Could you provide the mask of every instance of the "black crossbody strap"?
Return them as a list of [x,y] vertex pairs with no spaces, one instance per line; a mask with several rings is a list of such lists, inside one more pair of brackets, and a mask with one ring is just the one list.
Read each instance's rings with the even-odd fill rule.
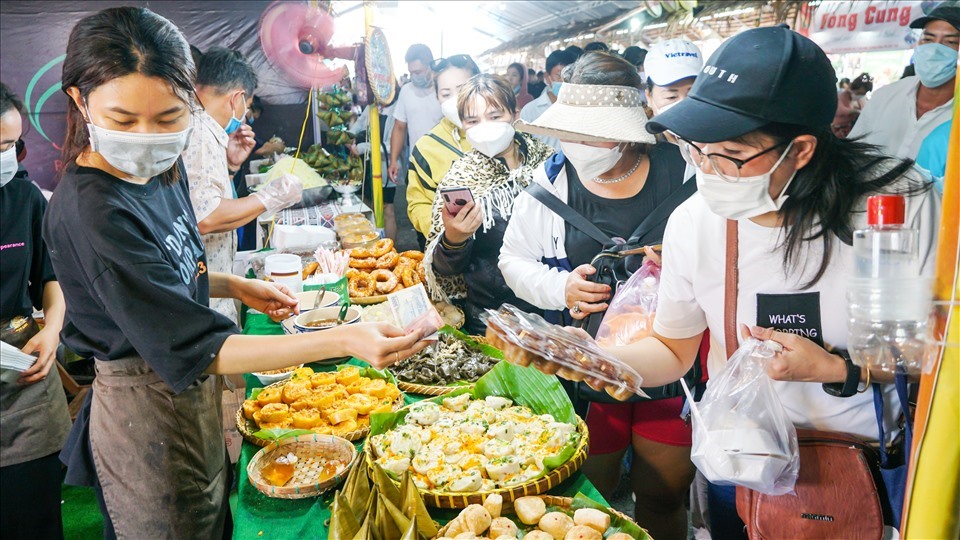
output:
[[455,153],[458,157],[462,157],[464,154],[461,150],[452,145],[437,135],[433,133],[428,133],[427,135],[434,139],[442,145],[450,150]]
[[683,183],[680,187],[675,190],[643,220],[634,232],[628,242],[628,245],[639,244],[643,237],[658,226],[662,222],[666,221],[675,209],[697,191],[697,185],[695,181],[690,180]]
[[604,246],[614,244],[613,240],[605,234],[595,225],[590,221],[543,187],[537,183],[533,183],[527,188],[527,192],[568,223]]

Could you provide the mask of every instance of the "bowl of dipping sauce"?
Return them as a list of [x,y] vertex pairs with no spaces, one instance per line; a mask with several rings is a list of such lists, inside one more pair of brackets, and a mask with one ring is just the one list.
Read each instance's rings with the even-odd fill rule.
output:
[[[299,306],[301,313],[308,311],[313,310],[319,290],[312,290],[294,294],[299,300]],[[340,295],[333,291],[325,291],[322,299],[320,300],[318,308],[336,306],[340,300]]]
[[312,332],[331,328],[341,325],[354,324],[360,322],[361,314],[360,310],[355,307],[348,308],[344,321],[339,324],[338,318],[340,307],[338,306],[320,308],[302,313],[294,320],[294,326],[301,332]]

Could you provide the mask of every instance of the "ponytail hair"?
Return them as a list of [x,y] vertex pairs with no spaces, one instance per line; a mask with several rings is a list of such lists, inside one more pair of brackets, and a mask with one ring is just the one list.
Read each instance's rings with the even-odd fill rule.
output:
[[810,162],[797,172],[787,191],[788,196],[779,212],[785,226],[782,241],[784,252],[783,266],[785,271],[802,263],[806,242],[819,241],[824,250],[816,275],[803,288],[810,288],[822,278],[830,263],[833,244],[837,239],[847,245],[852,245],[855,212],[862,199],[872,194],[893,193],[908,195],[922,193],[930,189],[931,184],[908,176],[914,161],[897,159],[883,155],[877,146],[864,143],[858,140],[836,138],[829,126],[815,128],[783,123],[771,123],[738,139],[747,143],[758,135],[766,135],[775,139],[777,143],[784,143],[801,135],[814,135],[817,139],[817,145]]

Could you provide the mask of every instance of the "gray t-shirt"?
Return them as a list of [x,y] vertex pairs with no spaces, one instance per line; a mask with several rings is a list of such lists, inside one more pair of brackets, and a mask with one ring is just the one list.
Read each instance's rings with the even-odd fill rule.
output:
[[409,82],[401,88],[395,107],[394,116],[396,120],[407,123],[409,148],[412,148],[421,137],[425,135],[439,123],[442,117],[440,106],[433,87],[419,88]]

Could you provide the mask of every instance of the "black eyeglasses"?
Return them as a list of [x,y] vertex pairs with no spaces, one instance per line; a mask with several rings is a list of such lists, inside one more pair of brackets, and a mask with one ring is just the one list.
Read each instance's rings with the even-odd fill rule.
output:
[[430,63],[430,69],[436,73],[441,73],[451,66],[461,69],[466,69],[474,72],[478,72],[478,68],[473,60],[469,55],[464,54],[460,54],[445,58],[436,59]]
[[742,167],[751,161],[776,149],[791,144],[791,140],[783,141],[743,160],[721,154],[711,153],[705,153],[693,142],[678,136],[679,148],[685,160],[702,170],[705,159],[709,162],[716,174],[726,181],[734,183],[739,181]]

